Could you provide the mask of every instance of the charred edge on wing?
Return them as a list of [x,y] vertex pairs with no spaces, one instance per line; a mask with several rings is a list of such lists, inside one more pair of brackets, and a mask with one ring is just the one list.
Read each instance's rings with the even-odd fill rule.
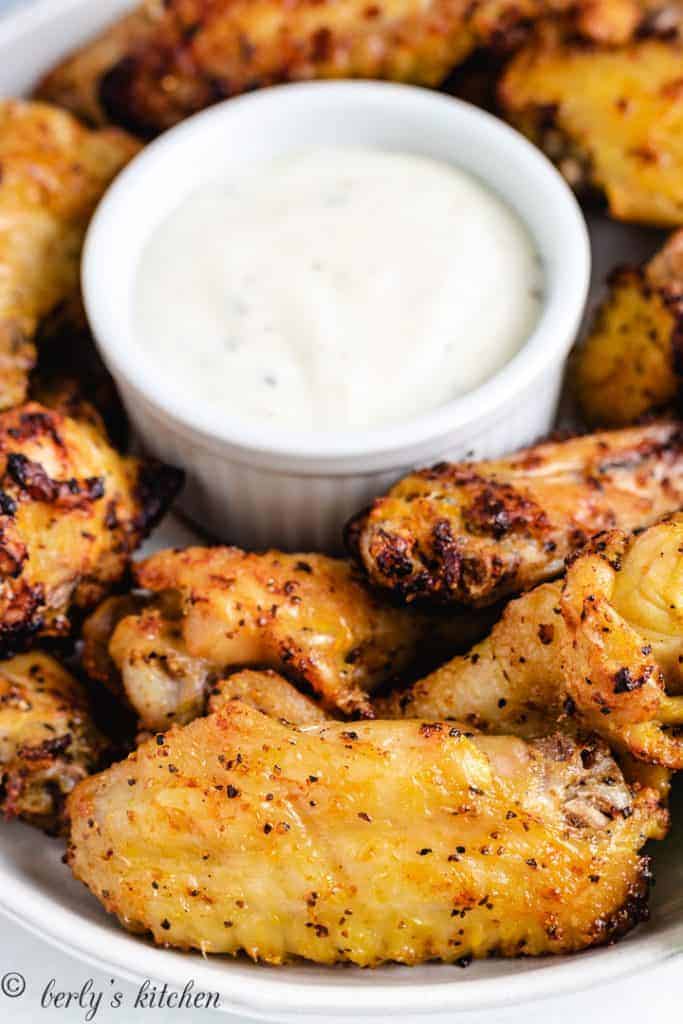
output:
[[36,637],[44,626],[43,610],[45,606],[45,593],[42,584],[31,586],[20,580],[18,587],[14,589],[8,604],[4,607],[0,624],[0,658],[9,658],[30,648]]
[[140,466],[134,490],[134,494],[139,510],[134,521],[134,527],[142,538],[146,537],[161,520],[183,487],[185,476],[183,471],[153,459],[146,459]]

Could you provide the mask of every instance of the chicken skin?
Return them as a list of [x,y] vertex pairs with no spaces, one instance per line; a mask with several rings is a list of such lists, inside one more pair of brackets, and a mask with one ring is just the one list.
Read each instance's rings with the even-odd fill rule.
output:
[[435,664],[445,651],[466,650],[469,637],[483,635],[485,618],[465,613],[427,616],[385,604],[365,586],[351,563],[317,554],[247,553],[235,548],[220,547],[162,551],[134,567],[137,585],[154,596],[148,601],[136,597],[112,598],[85,625],[84,663],[90,675],[123,692],[146,729],[163,729],[173,721],[187,722],[203,711],[209,684],[239,667],[268,667],[280,671],[317,696],[322,706],[349,715],[372,716],[369,692],[416,662],[422,644],[425,658]]
[[646,839],[664,835],[668,818],[653,790],[630,791],[605,747],[575,743],[561,735],[529,744],[518,738],[478,736],[450,725],[414,721],[322,724],[297,731],[235,700],[214,714],[149,740],[125,761],[79,784],[68,803],[72,834],[67,858],[73,872],[129,931],[150,932],[157,943],[207,953],[245,953],[257,960],[277,965],[297,956],[325,964],[346,961],[370,967],[389,960],[409,964],[436,959],[465,962],[471,957],[568,952],[610,942],[643,918],[647,889],[647,863],[638,853]]
[[577,352],[573,369],[575,390],[583,415],[590,424],[620,426],[632,423],[650,411],[660,409],[678,398],[683,367],[683,230],[674,234],[659,253],[643,267],[626,267],[618,269],[610,278],[608,297],[600,309],[587,339]]
[[611,527],[633,531],[680,507],[683,501],[683,432],[676,421],[664,421],[641,427],[546,443],[497,460],[477,463],[442,464],[410,474],[347,526],[347,546],[365,569],[371,582],[407,601],[426,599],[438,602],[484,606],[560,574],[566,558],[594,534]]
[[517,54],[502,77],[499,100],[507,117],[546,151],[574,187],[596,189],[605,194],[613,218],[665,227],[683,225],[683,88],[681,84],[683,45],[679,36],[660,38],[642,38],[615,49],[595,49],[574,41],[540,39]]
[[71,632],[70,611],[95,605],[124,576],[130,557],[167,508],[183,481],[180,472],[156,463],[118,455],[95,426],[63,416],[34,402],[0,414],[0,650],[5,654],[21,647],[37,636],[60,636]]
[[212,685],[207,704],[208,714],[219,710],[231,701],[238,700],[269,716],[297,726],[316,725],[332,717],[312,699],[301,692],[282,676],[271,670],[256,671],[247,669],[236,673]]
[[679,514],[631,538],[618,530],[598,537],[570,563],[565,581],[543,584],[509,604],[488,637],[463,656],[457,657],[410,688],[376,702],[377,716],[462,720],[489,733],[517,735],[526,738],[542,736],[559,728],[566,732],[591,731],[603,737],[618,753],[669,769],[683,769],[683,738],[679,733],[683,715],[683,655],[683,603],[679,597],[683,543],[683,515]]
[[567,724],[564,706],[567,696],[562,666],[562,647],[565,631],[561,608],[561,580],[541,585],[507,604],[501,618],[487,637],[465,654],[454,658],[407,689],[394,691],[386,697],[375,699],[375,710],[378,718],[412,718],[461,721],[487,733],[516,735],[526,739],[544,736]]
[[84,688],[56,661],[42,652],[31,652],[0,663],[0,809],[7,819],[18,817],[53,833],[65,830],[64,808],[66,797],[80,780],[98,769],[106,743],[93,724]]
[[0,100],[0,344],[0,411],[19,404],[27,398],[29,375],[36,362],[35,338],[41,321],[78,293],[81,249],[85,232],[94,208],[114,176],[138,152],[139,144],[118,129],[89,131],[68,113],[41,103]]

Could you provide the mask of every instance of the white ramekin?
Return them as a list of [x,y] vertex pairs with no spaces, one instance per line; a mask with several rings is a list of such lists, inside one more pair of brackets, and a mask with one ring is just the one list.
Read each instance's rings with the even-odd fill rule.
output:
[[[180,506],[214,536],[249,547],[338,549],[342,524],[410,467],[445,459],[490,457],[523,446],[549,431],[556,411],[565,360],[581,321],[589,283],[590,253],[585,223],[575,199],[553,166],[519,134],[483,111],[440,93],[404,86],[370,82],[290,84],[224,102],[192,118],[148,146],[116,180],[99,207],[89,231],[84,254],[83,285],[86,309],[103,357],[117,381],[129,416],[145,447],[158,456],[185,468],[189,477]],[[534,333],[515,358],[481,387],[425,415],[381,429],[315,434],[288,431],[240,420],[231,414],[228,389],[224,413],[217,414],[179,386],[171,386],[135,344],[131,313],[131,297],[141,250],[154,228],[189,193],[205,182],[299,147],[317,144],[357,144],[417,153],[452,163],[478,176],[512,206],[531,231],[543,263],[546,287],[543,311]],[[287,259],[287,253],[274,250],[273,260]]]

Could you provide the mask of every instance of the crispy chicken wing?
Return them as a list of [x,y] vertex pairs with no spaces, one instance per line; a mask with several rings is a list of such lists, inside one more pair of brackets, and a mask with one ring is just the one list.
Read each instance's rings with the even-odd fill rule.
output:
[[645,38],[616,49],[598,50],[573,41],[541,39],[521,51],[511,63],[501,81],[500,96],[505,115],[543,148],[575,187],[591,186],[605,193],[614,218],[663,226],[683,225],[683,87],[681,83],[683,44],[679,38]]
[[313,0],[174,0],[162,4],[152,1],[49,74],[39,90],[39,95],[57,102],[65,101],[81,114],[99,113],[98,121],[111,120],[145,136],[154,135],[215,101],[268,84],[316,78],[384,78],[435,85],[474,47],[474,34],[466,18],[470,0],[382,0],[369,6],[366,0],[330,0],[322,4]]
[[189,0],[149,0],[51,71],[39,87],[38,96],[69,108],[94,124],[116,122],[143,136],[154,135],[215,101],[269,84],[310,79],[377,78],[436,85],[477,46],[493,44],[504,51],[519,42],[530,23],[549,14],[571,14],[571,30],[594,39],[628,39],[640,20],[642,3],[637,0],[381,0],[370,5],[364,0]]
[[345,961],[371,966],[387,961],[461,960],[473,956],[561,953],[611,941],[641,919],[645,908],[647,865],[638,852],[647,838],[663,836],[667,817],[652,789],[631,793],[605,746],[575,743],[563,736],[530,743],[517,738],[477,736],[447,724],[411,722],[327,723],[297,731],[234,700],[221,711],[148,741],[125,761],[80,784],[68,803],[72,826],[68,860],[76,877],[131,931],[151,932],[156,943],[210,953],[246,953],[254,959],[277,964],[299,956],[322,963]]
[[617,530],[597,538],[569,565],[566,580],[542,585],[508,604],[502,617],[485,640],[406,690],[376,702],[376,714],[381,717],[439,718],[465,721],[490,733],[509,733],[527,738],[545,735],[559,728],[567,732],[590,731],[602,736],[621,754],[675,770],[683,769],[683,697],[670,695],[683,693],[683,601],[679,598],[683,544],[683,515],[678,515],[631,538]]
[[97,769],[106,744],[93,724],[84,688],[57,662],[45,653],[33,652],[0,663],[0,807],[6,818],[18,817],[53,832],[64,831],[64,802],[76,783]]
[[26,398],[29,374],[36,361],[35,337],[40,321],[78,291],[81,248],[86,227],[97,202],[116,173],[138,151],[139,144],[115,128],[94,132],[83,127],[67,112],[39,103],[0,99],[0,351],[0,410],[19,404]]
[[74,607],[87,608],[103,598],[112,585],[121,580],[132,553],[161,516],[180,487],[181,473],[158,463],[117,455],[95,425],[70,419],[33,402],[0,414],[0,650],[8,652],[38,635],[62,635],[70,631],[69,611]]
[[683,769],[683,697],[670,695],[683,693],[683,515],[678,515],[633,538],[615,530],[570,565],[562,595],[562,606],[567,632],[563,665],[568,695],[616,749],[625,749],[638,759],[678,770]]
[[467,649],[467,639],[486,631],[485,619],[467,614],[428,616],[386,604],[368,589],[349,562],[320,555],[285,554],[273,551],[258,556],[234,548],[216,547],[161,552],[134,567],[138,585],[155,596],[146,602],[135,597],[110,600],[86,622],[84,663],[90,675],[122,690],[146,729],[162,729],[172,721],[187,722],[203,711],[208,684],[237,667],[271,667],[279,670],[318,696],[323,706],[349,714],[372,715],[368,693],[421,658],[436,663],[445,650]]
[[610,278],[608,295],[584,344],[578,349],[573,368],[574,385],[581,410],[591,424],[620,426],[632,423],[651,410],[661,408],[674,400],[680,392],[680,373],[683,369],[683,230],[674,234],[660,252],[642,268],[626,267],[618,269]]
[[560,573],[567,555],[578,549],[588,537],[613,526],[630,531],[680,507],[683,501],[683,434],[679,423],[664,421],[646,426],[546,443],[495,461],[440,465],[409,475],[347,526],[347,543],[374,583],[407,600],[424,599],[484,606]]

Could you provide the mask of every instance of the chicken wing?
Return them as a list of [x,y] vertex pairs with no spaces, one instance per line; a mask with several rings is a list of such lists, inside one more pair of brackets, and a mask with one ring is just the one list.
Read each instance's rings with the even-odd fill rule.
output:
[[683,696],[683,673],[683,605],[681,583],[683,576],[683,515],[678,515],[631,539],[616,530],[569,566],[561,602],[567,633],[563,663],[567,691],[573,704],[581,707],[581,713],[617,749],[624,749],[640,760],[678,770],[683,769]]
[[611,214],[617,219],[663,226],[683,225],[683,88],[681,84],[683,45],[679,38],[645,38],[616,49],[597,50],[575,42],[540,40],[523,49],[512,61],[501,81],[500,100],[506,115],[553,158],[569,182],[577,188],[592,187],[605,193]]
[[608,295],[584,344],[578,349],[573,368],[574,384],[581,411],[591,424],[619,426],[634,422],[645,414],[671,403],[679,395],[680,375],[683,370],[683,230],[674,234],[660,252],[642,268],[627,267],[618,269],[610,278]]
[[5,653],[22,646],[35,636],[64,635],[70,631],[69,610],[93,606],[124,575],[130,556],[162,515],[181,485],[182,474],[158,463],[117,455],[97,428],[88,423],[76,421],[33,402],[0,414],[0,650]]
[[23,402],[27,396],[28,378],[36,359],[35,337],[40,321],[78,291],[80,254],[86,227],[97,202],[116,173],[138,150],[139,144],[117,129],[89,132],[68,113],[40,103],[5,100],[0,101],[0,341],[0,411]]
[[238,667],[268,667],[278,669],[319,697],[323,706],[347,714],[372,715],[368,693],[421,658],[436,665],[446,650],[467,650],[467,640],[486,631],[486,617],[464,613],[429,616],[390,606],[368,590],[349,562],[320,555],[285,554],[273,551],[261,555],[220,547],[161,552],[134,567],[137,585],[156,596],[141,607],[136,598],[114,598],[95,613],[85,627],[84,665],[91,676],[123,691],[146,729],[163,729],[172,721],[187,722],[203,711],[208,684]]
[[469,0],[382,0],[369,6],[366,0],[332,0],[323,4],[310,0],[170,0],[162,4],[152,1],[49,74],[37,94],[54,102],[66,102],[79,113],[96,114],[99,124],[108,119],[144,136],[154,135],[215,101],[268,84],[316,78],[386,78],[435,86],[473,48],[475,39],[467,20]]
[[611,941],[642,919],[646,900],[648,864],[637,854],[647,838],[663,836],[668,818],[652,789],[631,793],[605,746],[576,744],[562,736],[527,744],[519,738],[478,736],[446,724],[413,722],[327,723],[297,731],[234,700],[219,712],[150,740],[125,761],[80,784],[67,804],[72,824],[68,861],[74,873],[128,930],[152,933],[156,943],[208,953],[246,953],[254,959],[277,965],[297,956],[323,963],[347,961],[370,967],[391,960],[410,964],[436,959],[465,963],[472,957],[567,952]]
[[542,585],[510,603],[489,636],[465,655],[454,659],[408,689],[376,702],[376,714],[385,718],[405,717],[460,720],[491,733],[538,737],[559,729],[571,733],[590,731],[603,737],[618,753],[669,769],[683,769],[683,697],[674,696],[683,692],[683,603],[679,597],[683,543],[683,515],[677,515],[631,538],[617,530],[600,537],[570,563],[565,580]]
[[683,434],[677,421],[664,421],[637,428],[602,433],[542,444],[496,461],[440,465],[409,475],[347,526],[347,546],[366,570],[371,582],[406,600],[424,599],[483,606],[557,575],[564,567],[564,559],[593,535],[612,526],[631,531],[679,508],[683,501]]
[[106,743],[93,724],[84,688],[48,654],[33,652],[0,663],[0,808],[7,819],[17,817],[55,833],[65,829],[64,806],[66,797],[80,780],[98,769]]

